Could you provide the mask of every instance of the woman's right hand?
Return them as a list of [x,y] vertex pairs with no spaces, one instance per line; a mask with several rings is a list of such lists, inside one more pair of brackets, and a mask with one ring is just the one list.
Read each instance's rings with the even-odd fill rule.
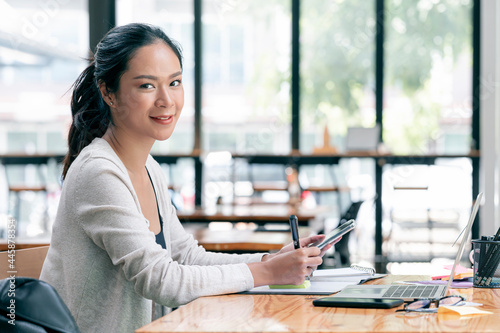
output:
[[315,246],[308,248],[303,248],[278,254],[274,256],[270,259],[262,262],[256,262],[248,264],[254,279],[254,287],[273,284],[289,284],[298,285],[304,282],[306,276],[310,276],[315,268],[322,263],[321,250]]
[[[325,239],[324,233],[319,235],[315,235],[304,238],[300,238],[300,247],[308,247],[315,243],[319,243]],[[292,242],[281,248],[279,252],[271,254],[267,254],[263,256],[262,261],[270,260],[271,258],[283,253],[294,250],[294,246]],[[320,255],[321,257],[335,244],[340,241],[342,237],[339,237],[333,241],[322,248]]]

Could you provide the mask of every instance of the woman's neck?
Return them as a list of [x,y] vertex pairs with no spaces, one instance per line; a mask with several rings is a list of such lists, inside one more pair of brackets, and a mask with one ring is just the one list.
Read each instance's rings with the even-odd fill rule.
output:
[[108,142],[120,159],[127,169],[130,174],[139,174],[144,172],[147,159],[150,151],[154,142],[154,141],[146,143],[133,137],[126,135],[114,130],[110,126],[102,138]]

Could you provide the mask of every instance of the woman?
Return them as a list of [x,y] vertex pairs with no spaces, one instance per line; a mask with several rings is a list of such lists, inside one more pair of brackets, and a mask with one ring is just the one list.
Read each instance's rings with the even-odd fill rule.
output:
[[[180,48],[158,28],[142,24],[131,24],[112,29],[102,40],[97,47],[93,61],[75,82],[71,105],[73,120],[68,137],[69,151],[65,159],[63,172],[64,184],[49,251],[40,277],[54,286],[68,306],[82,332],[131,332],[151,321],[152,301],[170,307],[176,307],[202,296],[244,291],[257,286],[272,284],[300,284],[322,261],[323,253],[317,247],[304,248],[294,251],[290,244],[275,254],[233,255],[207,252],[182,228],[168,195],[167,184],[160,167],[148,153],[156,140],[167,140],[171,135],[183,108],[182,63]],[[301,245],[305,246],[325,236],[314,236],[301,240]]]

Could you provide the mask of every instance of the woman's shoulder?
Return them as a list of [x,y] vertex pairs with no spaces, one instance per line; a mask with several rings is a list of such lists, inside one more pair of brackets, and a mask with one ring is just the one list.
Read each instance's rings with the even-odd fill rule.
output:
[[127,172],[125,167],[110,145],[108,144],[106,140],[100,138],[96,138],[87,146],[82,150],[71,166],[68,172],[68,177],[72,172],[76,172],[81,175],[82,172],[87,174],[96,176],[103,173],[103,171],[113,171],[117,173],[126,173]]

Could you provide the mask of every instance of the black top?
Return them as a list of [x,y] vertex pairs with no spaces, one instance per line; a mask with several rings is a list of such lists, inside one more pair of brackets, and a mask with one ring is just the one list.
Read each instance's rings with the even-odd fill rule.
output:
[[162,215],[159,215],[159,219],[161,227],[160,233],[156,234],[156,240],[157,244],[161,245],[163,249],[166,249],[166,245],[163,230],[163,222],[161,216]]
[[147,171],[148,172],[148,176],[151,182],[155,195],[156,202],[158,213],[158,214],[160,225],[161,228],[159,233],[155,235],[156,239],[156,243],[160,245],[164,249],[166,249],[166,245],[165,240],[163,229],[163,222],[159,209],[158,201],[157,200],[156,193],[153,182],[152,181],[149,172]]

